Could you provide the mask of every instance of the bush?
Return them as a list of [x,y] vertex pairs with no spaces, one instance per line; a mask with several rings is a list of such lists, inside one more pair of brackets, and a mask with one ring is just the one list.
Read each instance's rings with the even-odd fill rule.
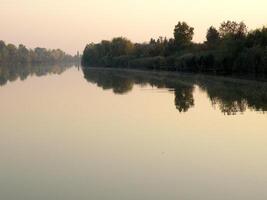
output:
[[267,54],[267,50],[262,48],[258,46],[250,48],[249,48],[242,51],[235,61],[234,66],[233,68],[234,72],[243,73],[266,73],[267,71],[266,62]]
[[130,61],[129,62],[129,67],[135,68],[150,69],[160,69],[165,67],[166,65],[166,59],[164,57],[158,56],[156,57],[152,57],[142,58],[134,59]]

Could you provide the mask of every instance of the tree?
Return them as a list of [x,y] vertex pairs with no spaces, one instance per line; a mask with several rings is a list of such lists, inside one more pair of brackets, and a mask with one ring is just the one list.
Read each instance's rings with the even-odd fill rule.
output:
[[178,47],[184,47],[188,45],[192,41],[194,33],[194,28],[189,26],[186,22],[177,22],[179,23],[175,26],[174,33],[175,42]]
[[111,43],[111,52],[112,56],[114,56],[129,55],[133,50],[134,46],[131,41],[127,39],[122,37],[117,37],[119,38],[114,38]]
[[263,46],[261,47],[267,46],[267,28],[265,27],[263,27],[263,28],[255,30],[249,33],[247,37],[247,43],[249,46],[250,47],[259,45],[257,46]]
[[223,38],[227,36],[234,36],[238,38],[246,36],[247,32],[247,27],[244,22],[236,23],[238,22],[232,21],[226,21],[222,23],[219,29],[220,32],[220,36]]
[[208,45],[209,44],[216,44],[219,40],[219,33],[216,28],[215,28],[212,26],[208,29],[206,37]]
[[8,44],[7,46],[8,54],[8,61],[13,63],[17,61],[17,48],[16,46],[12,44]]
[[17,51],[18,57],[18,61],[21,63],[25,64],[29,62],[30,61],[29,52],[28,50],[24,45],[20,44],[18,48],[18,53]]
[[105,56],[110,56],[111,52],[111,42],[106,40],[104,40],[101,42],[102,50],[102,55]]
[[5,61],[7,59],[8,55],[8,51],[6,45],[4,41],[0,41],[0,63]]
[[95,63],[99,62],[99,55],[97,51],[96,50],[96,45],[92,43],[91,43],[87,45],[84,50],[82,60],[82,64],[86,66],[88,65],[97,64]]

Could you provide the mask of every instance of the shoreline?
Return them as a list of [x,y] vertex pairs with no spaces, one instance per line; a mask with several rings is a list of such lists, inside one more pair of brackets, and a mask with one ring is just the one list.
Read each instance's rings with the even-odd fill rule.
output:
[[263,83],[267,83],[267,76],[261,77],[256,77],[252,75],[243,75],[237,74],[227,75],[217,74],[198,72],[191,72],[181,71],[175,70],[177,71],[171,70],[173,71],[161,69],[143,69],[135,68],[115,67],[95,66],[82,66],[82,68],[94,69],[99,70],[112,70],[137,72],[146,72],[153,73],[157,74],[158,73],[162,75],[179,75],[196,76],[200,77],[203,76],[206,78],[210,78],[210,79],[222,81],[222,80],[229,81],[236,81],[238,80],[242,82],[243,81],[259,82]]

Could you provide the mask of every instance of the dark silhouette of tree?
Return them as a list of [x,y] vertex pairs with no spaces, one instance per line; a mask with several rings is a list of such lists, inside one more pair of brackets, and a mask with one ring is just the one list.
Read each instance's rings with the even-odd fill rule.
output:
[[119,38],[114,38],[111,43],[111,55],[114,56],[128,55],[132,53],[134,45],[132,44],[130,40],[126,39],[127,38],[117,37]]
[[206,37],[207,41],[208,44],[211,45],[216,45],[220,38],[220,35],[216,28],[215,28],[212,26],[208,29]]
[[220,36],[223,38],[227,36],[244,37],[247,33],[247,29],[246,25],[242,22],[238,23],[234,21],[226,21],[222,23],[219,29],[220,33]]
[[265,27],[261,28],[263,29],[257,29],[253,31],[251,31],[248,35],[247,39],[247,43],[248,47],[258,46],[265,47],[267,46],[267,28]]
[[175,27],[174,32],[174,36],[175,42],[178,47],[187,47],[185,46],[189,45],[193,38],[194,32],[194,28],[189,26],[186,22],[178,22],[178,23]]

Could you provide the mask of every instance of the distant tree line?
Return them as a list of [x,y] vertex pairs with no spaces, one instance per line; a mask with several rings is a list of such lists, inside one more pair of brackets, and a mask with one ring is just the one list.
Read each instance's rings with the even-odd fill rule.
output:
[[81,57],[77,54],[76,56],[72,56],[67,54],[61,50],[59,49],[48,50],[48,49],[37,47],[39,48],[32,49],[28,49],[23,45],[19,45],[17,48],[15,45],[11,44],[5,44],[5,42],[4,41],[0,41],[0,65],[13,64],[20,64],[24,65],[33,64],[49,64],[73,62],[79,62],[80,58]]
[[151,39],[148,43],[136,44],[127,39],[122,37],[116,38],[110,41],[105,40],[96,44],[92,43],[87,45],[84,50],[82,58],[82,66],[131,68],[152,69],[158,69],[174,71],[200,72],[222,74],[267,74],[267,28],[265,27],[256,30],[248,31],[247,26],[242,22],[226,21],[220,24],[219,30],[212,26],[207,30],[206,41],[202,43],[193,43],[192,39],[194,35],[194,28],[189,26],[186,22],[179,22],[174,29],[174,37],[169,39],[165,37],[160,37],[157,39]]

